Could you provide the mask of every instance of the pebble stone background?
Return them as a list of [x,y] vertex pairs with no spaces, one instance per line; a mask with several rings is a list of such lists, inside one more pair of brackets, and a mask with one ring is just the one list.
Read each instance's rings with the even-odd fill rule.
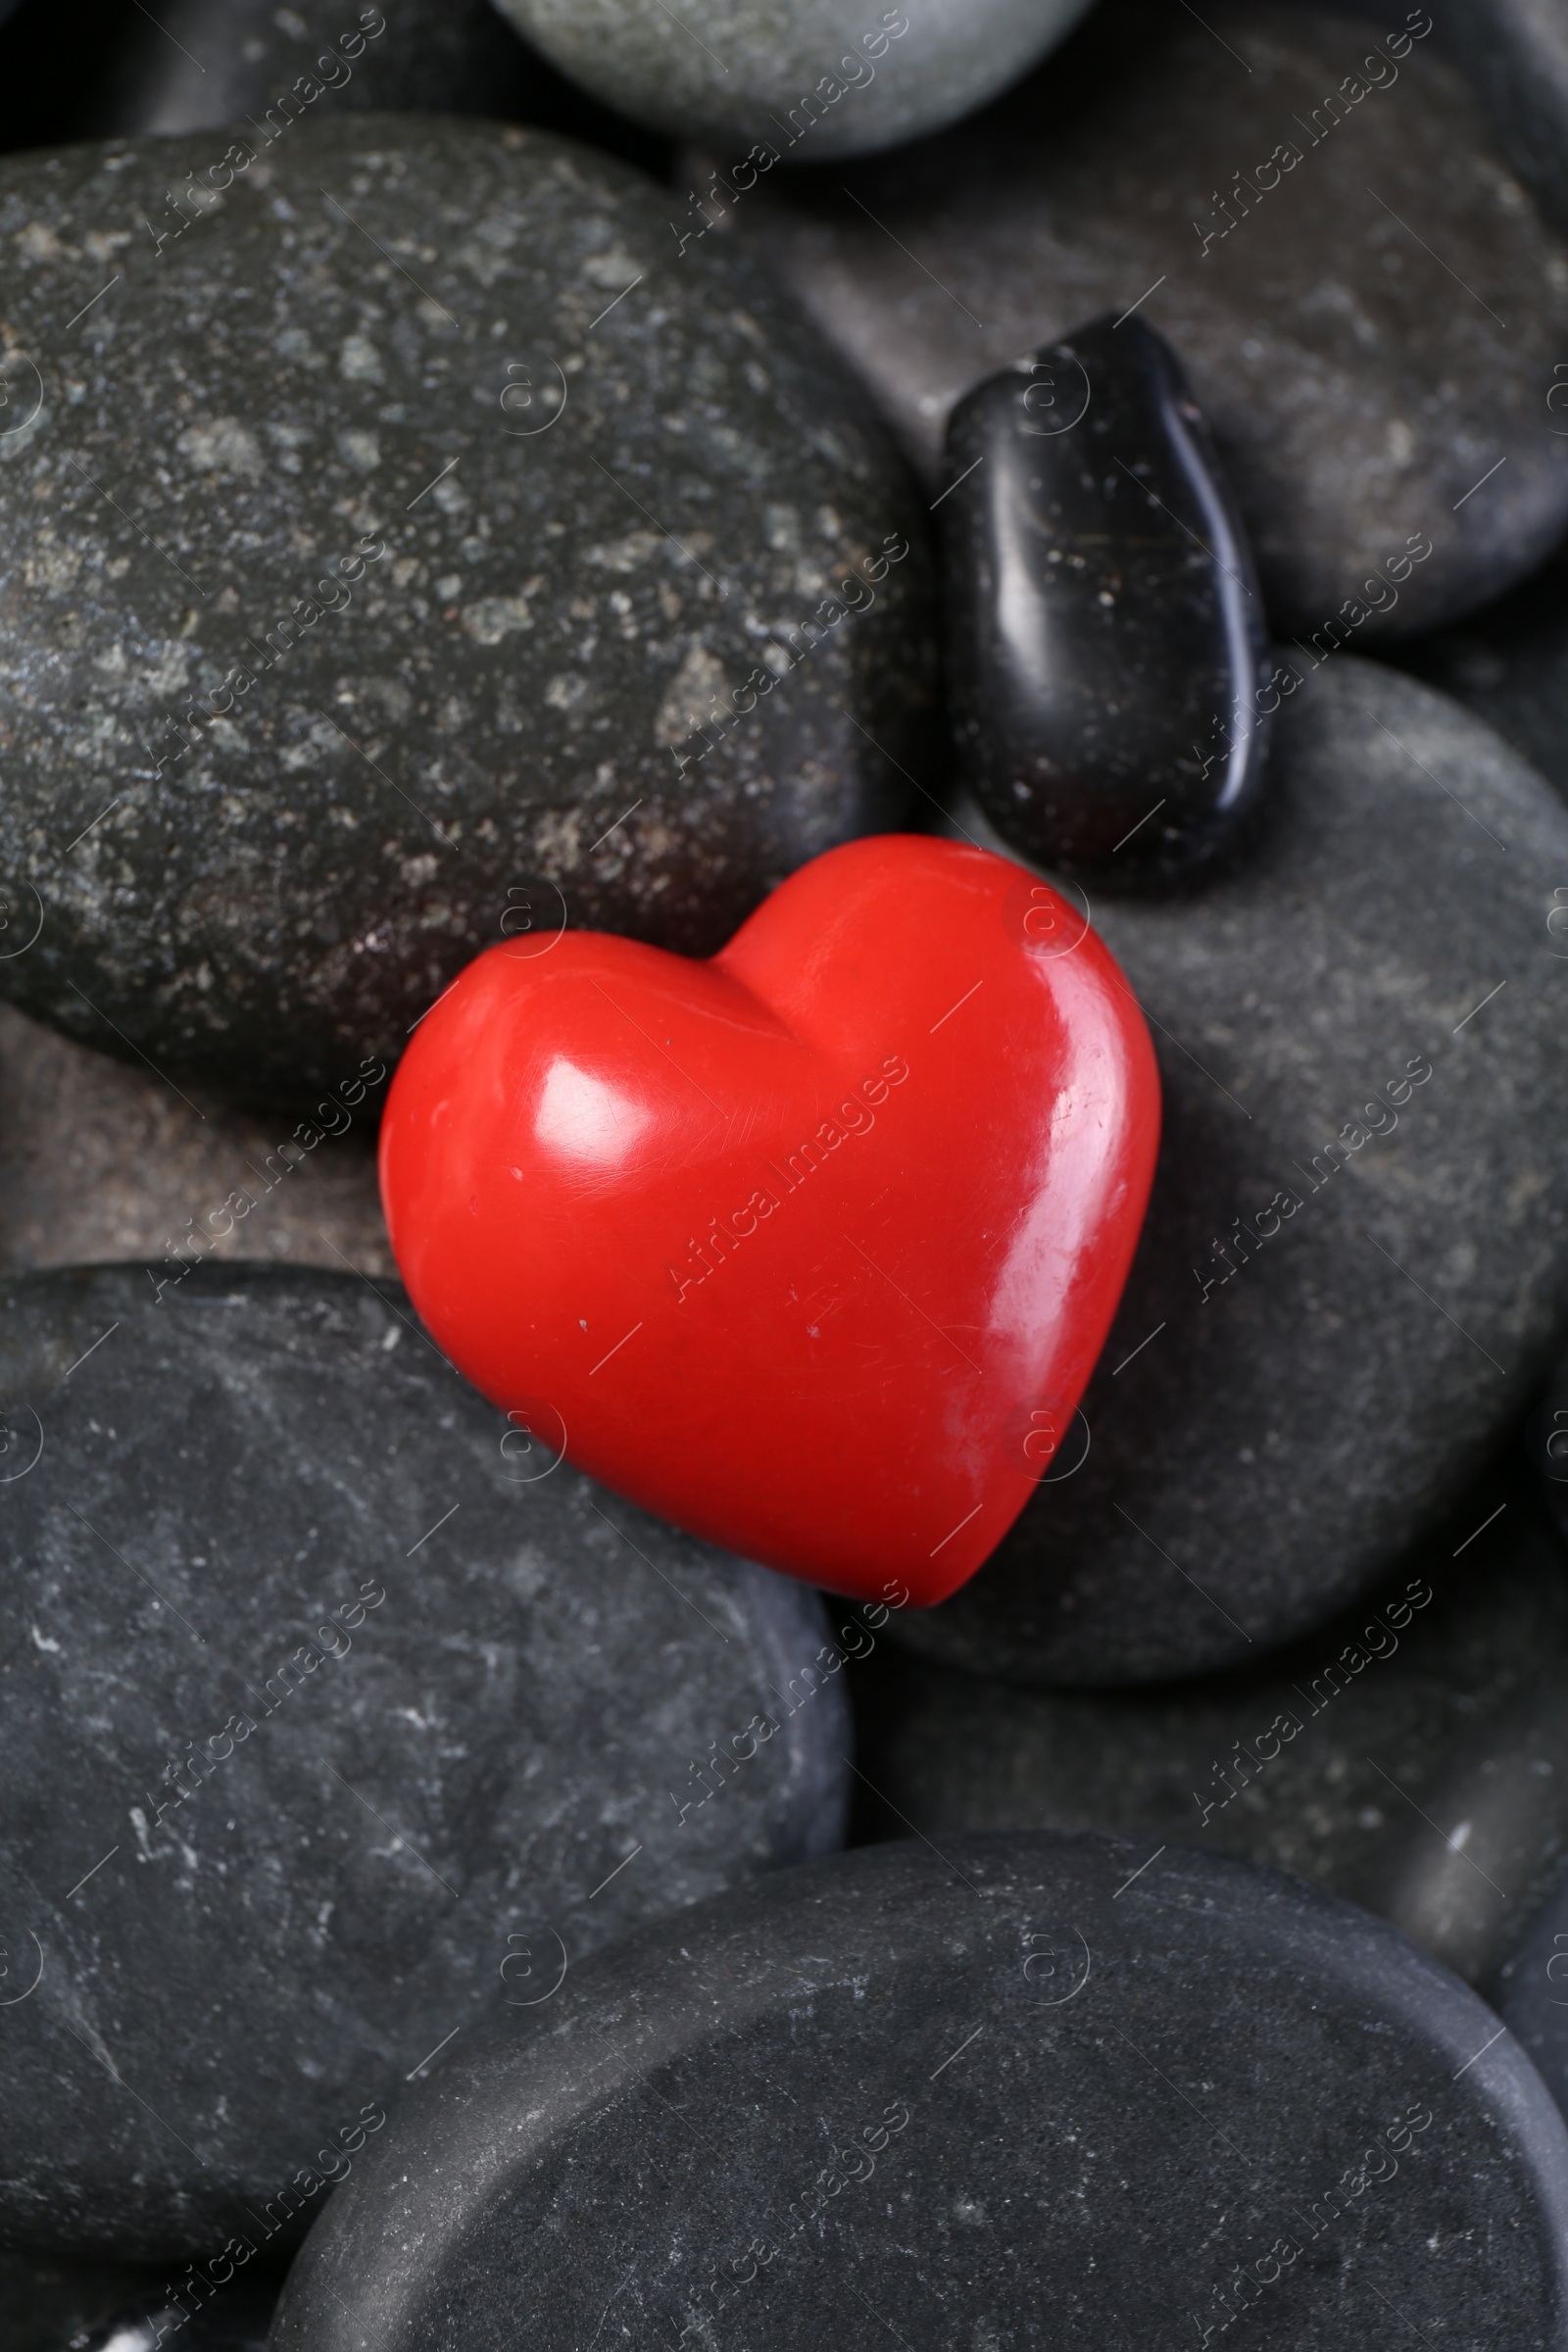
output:
[[[1554,0],[0,0],[0,2352],[804,2352],[889,2335],[907,2352],[1096,2352],[1194,2345],[1568,2352],[1568,18]],[[1152,1206],[1114,1331],[1032,1502],[971,1584],[937,1610],[847,1605],[651,1521],[481,1400],[430,1344],[399,1284],[375,1185],[376,1127],[405,1040],[453,976],[494,940],[542,956],[569,925],[708,955],[783,876],[838,841],[906,827],[975,841],[1059,882],[1115,953],[1152,1024],[1165,1115]]]

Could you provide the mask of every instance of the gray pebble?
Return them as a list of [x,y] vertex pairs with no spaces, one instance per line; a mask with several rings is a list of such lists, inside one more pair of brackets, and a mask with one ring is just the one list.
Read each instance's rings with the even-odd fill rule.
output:
[[1559,2348],[1568,2328],[1568,2133],[1532,2068],[1475,1994],[1380,1922],[1276,1874],[1176,1848],[1159,1857],[1107,1837],[1018,1837],[957,1839],[939,1854],[913,1838],[808,1867],[601,1955],[544,2024],[493,2026],[399,2106],[370,2164],[338,2194],[288,2279],[271,2339],[276,2352],[445,2352],[513,2340],[521,2315],[540,2352],[600,2344],[762,2344],[786,2352],[850,2341],[1083,2352],[1238,2340],[1297,2352],[1391,2342],[1390,2304],[1431,2344]]
[[878,1827],[892,1838],[913,1829],[942,1847],[963,1832],[1104,1829],[1145,1846],[1183,1843],[1283,1869],[1385,1917],[1489,1996],[1559,1874],[1568,1845],[1568,1561],[1527,1488],[1513,1487],[1471,1494],[1439,1540],[1394,1567],[1357,1609],[1249,1668],[1137,1693],[1043,1692],[975,1677],[884,1649],[857,1688],[863,1770],[883,1808]]
[[0,2228],[12,2241],[127,2257],[218,2259],[235,2231],[270,2257],[296,2237],[376,2132],[394,2088],[495,2005],[540,2003],[594,1945],[759,1871],[830,1847],[841,1835],[845,1790],[843,1701],[831,1680],[792,1709],[784,1694],[828,1635],[814,1594],[662,1527],[547,1455],[450,1373],[396,1291],[344,1275],[241,1266],[172,1277],[157,1297],[143,1268],[79,1269],[14,1279],[0,1298],[6,1562],[0,1650],[0,1935],[11,1992],[0,2048]]
[[[375,1120],[386,1090],[342,1073],[357,1101],[318,1097],[309,1122],[237,1110],[212,1093],[185,1094],[139,1063],[114,1060],[0,1004],[0,1273],[135,1258],[164,1273],[168,1257],[284,1261],[381,1276],[396,1272],[376,1184]],[[308,1150],[296,1131],[318,1137]]]
[[[1399,665],[1462,702],[1525,756],[1568,801],[1568,563],[1559,557],[1505,598],[1458,627],[1429,636],[1396,651]],[[1568,441],[1568,366],[1566,362],[1553,389],[1552,428]],[[1568,934],[1567,909],[1555,927]],[[1568,935],[1558,944],[1568,953]]]
[[[1122,1304],[1076,1423],[1024,1514],[973,1581],[941,1608],[898,1617],[897,1638],[965,1669],[1030,1682],[1116,1685],[1237,1664],[1322,1622],[1371,1588],[1468,1483],[1539,1387],[1568,1318],[1568,965],[1547,923],[1568,873],[1568,812],[1544,781],[1467,711],[1389,669],[1340,654],[1315,671],[1287,646],[1276,666],[1301,678],[1277,714],[1267,829],[1232,870],[1181,904],[1093,900],[1093,918],[1150,1017],[1164,1088],[1164,1132],[1149,1216]],[[967,809],[958,828],[1001,850]]]
[[[0,593],[8,789],[0,818],[0,888],[8,929],[0,992],[86,1042],[261,1099],[330,1087],[368,1054],[392,1061],[416,1018],[479,948],[504,936],[544,952],[566,922],[710,953],[782,875],[834,842],[898,820],[931,686],[926,558],[902,472],[860,398],[742,260],[710,244],[674,256],[664,195],[637,172],[544,133],[431,117],[318,116],[290,122],[248,167],[225,161],[226,132],[0,161],[10,380],[34,411],[0,437],[0,524],[14,557]],[[174,205],[187,172],[217,175],[200,214]]]
[[673,135],[715,143],[722,160],[740,162],[757,142],[779,161],[809,162],[875,151],[954,122],[998,94],[1062,39],[1090,0],[926,0],[910,11],[867,0],[853,10],[836,0],[685,0],[677,15],[654,0],[497,0],[504,13],[568,74],[633,120]]
[[[1335,627],[1359,646],[1440,624],[1498,594],[1542,561],[1568,523],[1568,443],[1552,437],[1544,397],[1568,338],[1568,257],[1491,147],[1487,122],[1430,34],[1391,57],[1366,23],[1330,13],[1230,0],[1196,14],[1147,0],[1106,0],[1060,62],[984,117],[903,156],[796,186],[775,174],[733,210],[737,238],[760,243],[863,377],[936,495],[944,422],[960,395],[1001,368],[1100,314],[1135,308],[1175,346],[1249,523],[1274,627],[1302,634]],[[1416,540],[1433,551],[1399,583],[1388,568]]]

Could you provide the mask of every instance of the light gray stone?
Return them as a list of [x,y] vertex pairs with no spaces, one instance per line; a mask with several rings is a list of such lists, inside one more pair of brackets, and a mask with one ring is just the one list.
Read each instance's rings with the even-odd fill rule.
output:
[[[1568,341],[1568,256],[1493,150],[1489,123],[1432,35],[1367,69],[1375,28],[1335,13],[1234,0],[1196,12],[1157,0],[1105,0],[1062,58],[981,118],[901,156],[796,183],[775,172],[727,216],[736,240],[758,243],[868,384],[936,496],[944,423],[959,396],[1004,366],[1102,315],[1134,307],[1172,343],[1207,418],[1250,528],[1275,630],[1310,634],[1358,605],[1349,632],[1359,645],[1438,625],[1499,594],[1543,560],[1568,523],[1568,443],[1551,435],[1544,396]],[[1387,568],[1414,538],[1434,552],[1394,592]]]
[[[386,1277],[396,1271],[376,1185],[375,1123],[386,1086],[368,1087],[352,1106],[335,1097],[316,1103],[319,1118],[304,1122],[238,1111],[212,1093],[185,1094],[139,1063],[110,1059],[0,1004],[0,1272],[138,1258],[163,1275],[170,1257],[280,1261]],[[295,1129],[318,1138],[308,1150]]]
[[1089,5],[1089,0],[925,0],[909,11],[864,0],[854,10],[835,0],[685,0],[677,14],[652,0],[497,0],[504,13],[565,73],[630,118],[672,135],[713,142],[722,160],[739,162],[756,141],[783,160],[808,162],[869,153],[955,122],[1002,91],[1060,41]]

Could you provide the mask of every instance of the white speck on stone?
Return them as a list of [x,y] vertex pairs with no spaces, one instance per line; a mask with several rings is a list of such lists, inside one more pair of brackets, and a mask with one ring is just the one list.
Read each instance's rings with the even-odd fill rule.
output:
[[[498,645],[507,635],[532,629],[533,623],[526,599],[518,596],[485,598],[466,608],[461,616],[461,626],[476,643],[487,646]],[[437,584],[438,593],[454,593],[442,582]]]
[[54,1654],[61,1654],[63,1645],[59,1642],[46,1636],[35,1626],[29,1626],[29,1633],[37,1648],[41,1651]]
[[176,447],[198,470],[249,481],[260,481],[266,469],[264,454],[256,435],[235,417],[223,417],[188,427],[177,439]]
[[693,640],[663,698],[655,722],[654,739],[661,748],[669,748],[683,741],[708,713],[710,703],[715,697],[727,704],[728,698],[724,671],[718,661],[700,640]]
[[384,379],[384,373],[376,347],[368,338],[361,334],[352,334],[342,341],[339,357],[339,369],[344,378],[380,384]]
[[337,446],[346,463],[362,473],[368,473],[380,467],[381,458],[378,436],[368,428],[353,427],[341,431],[337,438]]

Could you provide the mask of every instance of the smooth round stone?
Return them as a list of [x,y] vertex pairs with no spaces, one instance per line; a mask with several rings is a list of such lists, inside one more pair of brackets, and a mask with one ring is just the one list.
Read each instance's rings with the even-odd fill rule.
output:
[[[1438,625],[1495,596],[1544,559],[1568,523],[1568,447],[1548,432],[1544,396],[1568,340],[1568,256],[1494,155],[1482,113],[1430,36],[1392,58],[1366,23],[1317,10],[1228,0],[1199,13],[1147,0],[1105,0],[1052,69],[962,128],[880,164],[785,187],[775,173],[733,216],[737,237],[758,242],[868,385],[936,496],[944,421],[966,389],[1099,312],[1144,316],[1177,350],[1248,521],[1275,628],[1358,646]],[[1390,570],[1412,545],[1431,549],[1402,580]]]
[[[305,117],[244,171],[225,164],[221,133],[7,159],[0,167],[10,334],[42,369],[43,406],[0,444],[0,518],[17,558],[0,612],[8,785],[0,835],[4,994],[84,1041],[250,1095],[296,1100],[372,1054],[390,1061],[433,999],[487,942],[542,955],[569,922],[709,953],[787,871],[840,840],[898,821],[928,727],[927,565],[903,471],[855,388],[744,262],[710,242],[676,262],[654,182],[548,134],[433,117]],[[179,227],[168,193],[209,167],[236,172],[217,206]],[[65,323],[97,299],[62,358]]]
[[1253,1666],[1144,1692],[1103,1694],[1029,1690],[886,1651],[857,1687],[860,1763],[882,1808],[876,1827],[891,1838],[915,1831],[942,1849],[965,1832],[1105,1829],[1150,1848],[1180,1843],[1286,1870],[1388,1919],[1485,1993],[1519,1943],[1568,1851],[1568,1560],[1528,1487],[1516,1478],[1509,1489],[1473,1493],[1437,1541],[1398,1564],[1358,1609]]
[[[1464,703],[1525,756],[1568,800],[1568,564],[1559,558],[1546,565],[1520,588],[1457,627],[1398,649],[1398,664]],[[1568,438],[1568,370],[1550,389],[1560,393],[1550,429]],[[1568,934],[1567,912],[1558,920],[1557,929]],[[1568,954],[1568,936],[1558,943]]]
[[1532,2068],[1475,1995],[1379,1922],[1284,1878],[1233,1862],[1087,1836],[959,1839],[942,1856],[912,1839],[808,1868],[602,1955],[545,2026],[501,2023],[399,2106],[372,2166],[339,2193],[288,2279],[271,2340],[275,2352],[445,2352],[528,2338],[545,2352],[601,2344],[743,2342],[792,2352],[843,2340],[1088,2346],[1195,2341],[1256,2309],[1256,2339],[1287,2352],[1386,2340],[1390,2302],[1434,2340],[1560,2346],[1567,2330],[1568,2133]]
[[1262,791],[1270,723],[1256,706],[1269,675],[1262,607],[1249,542],[1205,427],[1169,345],[1141,319],[1105,316],[971,391],[949,418],[945,455],[951,485],[940,501],[946,542],[947,665],[959,774],[1010,845],[1031,858],[1118,887],[1172,881],[1204,864],[1233,840]]
[[1554,0],[1464,0],[1462,5],[1445,13],[1445,35],[1479,95],[1484,99],[1511,160],[1559,221],[1568,223],[1568,23]]
[[685,0],[677,15],[653,0],[497,0],[505,15],[569,75],[620,112],[666,133],[714,143],[721,161],[742,160],[750,144],[759,143],[777,161],[811,162],[876,151],[955,122],[1004,90],[1064,36],[1090,0],[925,0],[915,9],[865,7],[858,17],[833,0]]
[[386,1090],[352,1073],[345,1093],[318,1099],[309,1121],[237,1110],[213,1093],[185,1096],[143,1065],[111,1059],[0,1004],[0,1273],[136,1258],[167,1274],[166,1257],[270,1260],[385,1276],[397,1272],[376,1187],[375,1124]]
[[[1547,926],[1554,885],[1568,880],[1568,812],[1544,781],[1467,711],[1393,671],[1341,654],[1315,669],[1287,646],[1275,671],[1298,678],[1277,715],[1267,825],[1249,858],[1184,903],[1091,898],[1092,916],[1151,1020],[1163,1088],[1164,1132],[1149,1214],[1122,1304],[1090,1388],[1026,1510],[977,1577],[939,1609],[897,1618],[898,1639],[968,1670],[1026,1682],[1117,1685],[1231,1666],[1314,1628],[1370,1590],[1464,1489],[1537,1391],[1568,1322],[1568,968]],[[1005,851],[968,804],[954,828]]]
[[816,1595],[668,1530],[581,1478],[459,1381],[418,1329],[401,1292],[340,1274],[201,1267],[160,1291],[140,1266],[20,1277],[0,1297],[0,1397],[5,1398],[5,1642],[0,1674],[0,1927],[16,1987],[0,2038],[0,2230],[23,2242],[213,2265],[231,2236],[230,2274],[303,2230],[327,2180],[353,2170],[396,2086],[497,2004],[541,2002],[594,1944],[756,1872],[828,1848],[840,1837],[847,1776],[841,1686],[823,1671],[828,1624]]

